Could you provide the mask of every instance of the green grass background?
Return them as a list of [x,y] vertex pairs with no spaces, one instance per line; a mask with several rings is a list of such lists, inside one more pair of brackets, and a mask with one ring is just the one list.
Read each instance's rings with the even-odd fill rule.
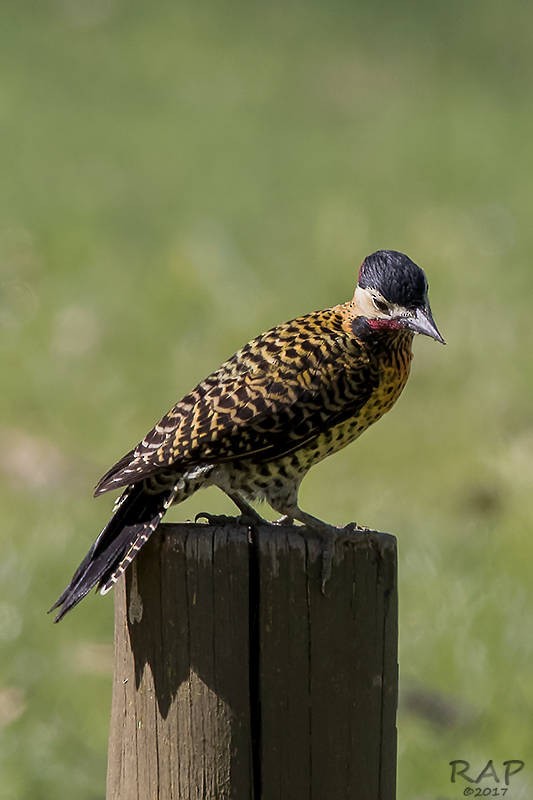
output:
[[[533,797],[531,520],[533,471],[532,252],[533,6],[519,1],[421,2],[176,2],[128,0],[23,0],[1,5],[0,44],[0,442],[1,553],[0,579],[0,799],[103,798],[111,682],[112,600],[91,597],[57,628],[45,614],[111,511],[112,499],[91,500],[91,488],[101,473],[136,441],[170,404],[247,339],[278,321],[350,298],[359,260],[380,246],[404,250],[428,270],[434,314],[449,346],[418,339],[411,381],[395,410],[355,445],[314,469],[301,490],[304,508],[338,524],[353,519],[399,534],[402,699],[399,717],[399,799],[410,800],[461,797],[463,786],[449,784],[449,760],[463,757],[479,771],[487,760],[524,759],[527,765],[508,795],[513,799]],[[173,512],[172,519],[186,519],[201,509],[230,510],[225,498],[212,490]]]

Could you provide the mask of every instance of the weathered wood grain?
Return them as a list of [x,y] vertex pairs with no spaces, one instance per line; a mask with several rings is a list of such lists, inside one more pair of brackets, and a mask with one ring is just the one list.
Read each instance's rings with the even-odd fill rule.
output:
[[116,588],[115,637],[116,659],[110,737],[107,800],[365,800],[395,800],[396,761],[397,642],[396,542],[393,536],[378,533],[358,534],[350,542],[339,546],[325,597],[320,590],[320,540],[306,529],[263,526],[252,532],[241,526],[163,525]]

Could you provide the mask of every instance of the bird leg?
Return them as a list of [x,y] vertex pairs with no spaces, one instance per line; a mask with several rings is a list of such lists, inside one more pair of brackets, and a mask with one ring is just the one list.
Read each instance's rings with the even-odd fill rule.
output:
[[215,525],[221,525],[234,523],[250,525],[265,524],[270,524],[261,515],[256,512],[254,508],[243,499],[238,493],[224,490],[227,495],[235,504],[239,509],[241,513],[240,515],[233,517],[229,515],[217,515],[206,512],[200,512],[195,517],[195,523],[200,519],[204,519],[208,524]]

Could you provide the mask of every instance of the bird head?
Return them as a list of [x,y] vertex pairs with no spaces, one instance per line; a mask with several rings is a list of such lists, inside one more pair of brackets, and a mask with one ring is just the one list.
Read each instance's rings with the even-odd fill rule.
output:
[[360,269],[354,299],[360,315],[364,317],[371,328],[377,330],[392,330],[405,329],[428,336],[443,344],[446,344],[433,319],[428,297],[428,284],[424,271],[404,254],[396,251],[380,250],[368,256],[363,262]]

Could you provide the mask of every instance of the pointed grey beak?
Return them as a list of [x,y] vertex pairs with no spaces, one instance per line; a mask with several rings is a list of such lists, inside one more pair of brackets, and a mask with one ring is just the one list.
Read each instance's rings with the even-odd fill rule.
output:
[[417,308],[414,316],[405,318],[404,323],[405,327],[415,332],[429,336],[442,344],[446,344],[434,321],[430,307],[428,302],[425,309]]

